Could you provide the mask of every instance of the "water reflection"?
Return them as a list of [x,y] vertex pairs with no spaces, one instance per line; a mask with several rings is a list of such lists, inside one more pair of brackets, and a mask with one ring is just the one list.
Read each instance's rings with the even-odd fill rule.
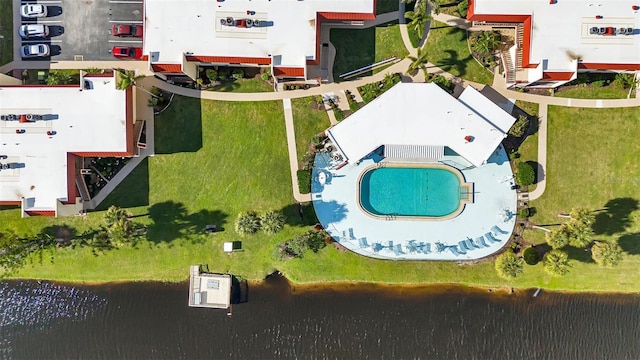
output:
[[137,283],[94,287],[73,287],[32,282],[1,283],[3,324],[0,335],[11,342],[1,345],[6,349],[1,358],[138,358],[183,359],[202,358],[273,359],[298,358],[379,359],[383,358],[466,359],[582,359],[594,358],[629,359],[640,356],[639,297],[612,295],[564,295],[543,292],[536,300],[528,293],[510,295],[450,287],[407,288],[366,285],[347,285],[309,289],[292,289],[284,279],[274,276],[262,285],[251,287],[249,302],[233,306],[233,314],[230,318],[224,310],[189,308],[187,304],[188,284]]

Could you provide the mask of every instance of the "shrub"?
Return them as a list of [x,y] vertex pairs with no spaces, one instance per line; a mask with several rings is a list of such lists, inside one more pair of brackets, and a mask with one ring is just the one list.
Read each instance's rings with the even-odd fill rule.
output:
[[518,215],[523,218],[527,218],[529,215],[529,210],[528,208],[524,208],[519,210]]
[[256,213],[252,211],[244,212],[239,214],[236,220],[235,225],[235,229],[237,233],[244,234],[255,234],[260,228],[260,221]]
[[309,170],[297,170],[298,185],[300,193],[305,194],[310,193],[311,189],[311,171]]
[[544,261],[544,268],[546,272],[553,276],[562,276],[568,273],[570,266],[568,260],[568,256],[566,252],[559,250],[553,250],[546,254]]
[[615,87],[625,89],[635,86],[635,79],[634,74],[620,73],[616,75],[613,84]]
[[539,256],[537,250],[533,247],[527,247],[523,252],[523,259],[526,264],[531,265],[536,265],[539,261]]
[[600,265],[603,266],[613,267],[618,265],[621,261],[623,256],[623,251],[621,247],[616,243],[608,242],[596,242],[591,249],[592,253],[592,257],[595,262]]
[[466,18],[467,14],[468,6],[468,0],[464,0],[457,4],[457,10],[461,17]]
[[271,76],[270,72],[267,71],[267,72],[262,73],[261,75],[261,79],[265,81],[268,81],[269,80]]
[[509,135],[510,135],[517,138],[524,136],[529,127],[529,118],[525,115],[519,114],[518,118],[514,124],[509,131]]
[[455,87],[455,86],[450,80],[445,77],[441,75],[431,75],[431,73],[428,77],[427,82],[432,82],[436,84],[444,90],[452,94]]
[[520,258],[510,250],[508,250],[501,254],[496,258],[495,263],[495,268],[499,276],[506,279],[513,279],[522,274],[523,270],[523,260]]
[[334,108],[336,109],[333,109],[334,113],[334,115],[337,121],[341,121],[345,119],[346,116],[345,115],[342,109],[338,108]]
[[569,242],[569,232],[567,227],[564,225],[559,229],[554,230],[547,232],[545,237],[548,245],[550,245],[554,249],[559,249],[565,247]]
[[599,80],[591,83],[593,86],[598,87],[604,87],[608,82],[604,80]]
[[532,165],[527,162],[520,162],[517,167],[516,180],[519,186],[525,186],[532,185],[535,180],[535,172]]
[[211,81],[216,81],[218,78],[218,71],[214,69],[207,69],[206,68],[205,73],[207,77]]
[[244,71],[241,69],[234,69],[232,73],[232,77],[237,80],[244,78]]
[[303,170],[311,170],[313,167],[314,162],[315,158],[315,153],[310,152],[306,152],[303,156],[302,160]]
[[280,211],[268,211],[261,216],[261,224],[262,230],[266,233],[270,234],[274,234],[280,231],[284,227],[285,223],[285,217]]
[[287,241],[277,248],[281,258],[285,259],[290,258],[303,257],[304,252],[311,249],[313,252],[317,252],[326,246],[324,239],[326,235],[325,232],[321,231],[309,230],[307,233]]

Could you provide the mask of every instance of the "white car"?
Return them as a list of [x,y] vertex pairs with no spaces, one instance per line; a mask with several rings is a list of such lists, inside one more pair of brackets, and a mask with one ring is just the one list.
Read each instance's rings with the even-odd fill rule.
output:
[[22,5],[20,9],[21,16],[27,18],[31,18],[46,17],[47,15],[47,6],[40,4],[25,4],[27,5]]
[[19,30],[19,34],[23,39],[36,38],[43,38],[49,36],[49,27],[44,24],[28,24],[20,26]]
[[44,57],[50,55],[50,47],[46,44],[34,44],[30,45],[25,45],[21,47],[20,53],[23,58],[38,57]]

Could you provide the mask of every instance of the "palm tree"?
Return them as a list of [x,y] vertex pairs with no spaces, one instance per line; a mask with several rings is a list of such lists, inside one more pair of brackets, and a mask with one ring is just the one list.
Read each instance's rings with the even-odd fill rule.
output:
[[583,223],[573,221],[568,223],[567,227],[569,231],[569,245],[579,248],[583,248],[589,245],[592,240],[591,236],[593,232],[592,231],[591,227]]
[[268,211],[262,215],[261,219],[261,224],[263,231],[269,234],[274,234],[280,231],[284,226],[286,221],[284,216],[281,212],[277,211]]
[[506,279],[513,279],[520,275],[523,271],[524,263],[523,259],[519,257],[511,250],[507,250],[496,258],[495,264],[495,268],[499,276]]
[[133,238],[132,236],[135,229],[134,225],[130,218],[132,215],[125,210],[112,205],[105,214],[103,220],[110,240],[113,246],[120,247],[132,242]]
[[623,255],[623,251],[621,247],[616,243],[608,242],[596,242],[591,249],[592,253],[592,257],[594,261],[598,264],[603,266],[612,267],[617,266],[621,262]]
[[570,232],[567,226],[563,225],[562,224],[561,228],[557,229],[547,232],[546,237],[546,241],[552,248],[557,249],[563,248],[565,246],[569,243],[569,236]]
[[595,221],[595,216],[591,210],[584,208],[576,207],[578,208],[573,208],[569,214],[558,214],[558,217],[571,219],[574,222],[580,223],[590,227]]
[[409,55],[406,57],[412,61],[412,62],[407,69],[407,73],[411,73],[417,70],[422,70],[427,78],[427,68],[425,64],[428,62],[427,55],[427,51],[425,47],[417,48],[417,54],[414,56]]
[[561,276],[567,274],[569,271],[570,265],[568,261],[568,256],[566,252],[559,250],[553,250],[546,254],[544,261],[544,267],[545,271],[551,275],[556,276]]
[[129,219],[130,215],[127,211],[121,208],[114,206],[110,206],[104,215],[103,221],[106,227],[110,227],[124,219]]
[[137,86],[136,82],[145,77],[140,75],[136,75],[136,71],[132,70],[117,69],[116,71],[119,73],[118,80],[116,85],[117,89],[121,90],[125,90],[131,86]]
[[405,12],[404,17],[411,20],[407,25],[415,30],[420,38],[423,38],[425,28],[427,23],[432,17],[428,11],[427,2],[426,0],[419,0],[415,5],[414,10]]
[[260,220],[255,212],[250,211],[248,212],[244,212],[239,214],[236,220],[235,229],[238,233],[243,234],[255,234],[260,228]]
[[499,46],[501,39],[499,33],[491,31],[482,31],[479,36],[476,37],[472,45],[473,50],[481,54],[487,54],[491,53]]

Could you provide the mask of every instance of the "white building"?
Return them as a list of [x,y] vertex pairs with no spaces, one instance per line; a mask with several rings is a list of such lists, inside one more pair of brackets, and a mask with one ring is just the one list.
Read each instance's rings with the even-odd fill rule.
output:
[[116,88],[116,76],[108,73],[108,76],[86,75],[81,79],[81,85],[41,86],[0,86],[0,151],[2,168],[0,172],[0,205],[21,205],[23,217],[35,215],[58,216],[76,214],[83,209],[83,200],[88,201],[88,196],[83,177],[83,157],[129,157],[138,154],[133,137],[142,130],[141,122],[135,125],[135,90],[131,87],[123,91]]
[[[513,67],[507,70],[508,82],[536,86],[554,87],[576,78],[579,71],[640,71],[640,11],[638,5],[632,2],[620,0],[597,1],[593,0],[554,0],[546,1],[512,0],[508,1],[494,0],[470,0],[467,18],[472,21],[493,24],[497,26],[512,26],[516,28],[516,40],[514,46],[502,55],[511,59]],[[604,29],[606,34],[599,34],[600,29]]]
[[145,33],[143,50],[154,72],[168,74],[184,74],[197,79],[197,65],[271,66],[273,75],[282,78],[307,78],[307,65],[318,65],[320,56],[320,24],[329,21],[359,21],[375,19],[375,0],[352,0],[338,1],[316,0],[265,0],[261,1],[241,0],[145,0],[144,5]]

